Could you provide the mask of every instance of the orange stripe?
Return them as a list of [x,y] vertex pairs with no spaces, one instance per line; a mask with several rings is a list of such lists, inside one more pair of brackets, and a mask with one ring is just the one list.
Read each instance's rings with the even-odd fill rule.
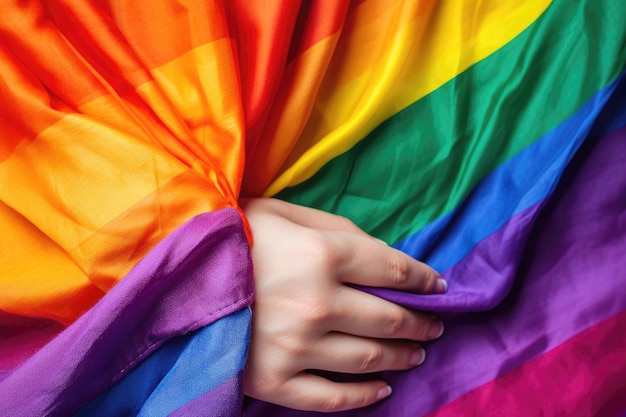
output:
[[50,91],[74,108],[83,103],[105,94],[106,90],[76,54],[54,24],[38,2],[31,2],[13,1],[17,4],[3,5],[3,17],[0,21],[0,43],[8,49],[14,57],[22,63]]
[[63,114],[53,110],[50,105],[51,99],[44,87],[30,71],[26,70],[22,64],[15,60],[0,42],[0,98],[2,105],[2,111],[0,111],[0,163],[9,157],[15,148],[23,141],[33,140],[39,132],[60,120]]
[[105,291],[109,290],[124,276],[159,242],[181,225],[196,215],[221,209],[230,206],[212,184],[208,183],[196,173],[192,171],[185,171],[162,185],[133,206],[110,221],[97,232],[68,251],[97,287]]
[[[148,4],[142,0],[99,0],[100,7],[108,12],[128,43],[139,57],[143,65],[150,70],[161,66],[183,54],[203,44],[228,37],[229,33],[222,2],[218,1],[158,2],[152,2]],[[77,8],[90,3],[80,0],[74,0],[73,5]]]
[[94,233],[122,211],[152,192],[162,184],[185,170],[185,166],[159,149],[81,116],[72,114],[65,117],[41,133],[37,138],[26,146],[18,146],[11,156],[0,165],[0,199],[26,217],[65,249],[71,248]]
[[222,39],[198,47],[186,54],[152,71],[155,82],[145,84],[139,87],[138,92],[173,134],[156,138],[166,150],[201,174],[216,185],[234,208],[237,204],[244,162],[244,124],[238,80],[232,76],[236,71],[232,57],[229,40]]
[[[13,78],[12,84],[24,86],[9,96],[1,97],[11,103],[22,94],[37,90],[39,102],[49,106],[52,100],[65,111],[77,109],[94,99],[108,94],[132,101],[135,88],[153,79],[148,70],[155,69],[189,52],[195,47],[227,36],[227,28],[221,10],[216,3],[193,2],[190,10],[176,13],[166,8],[152,5],[148,9],[143,2],[118,2],[111,5],[113,11],[119,14],[117,23],[90,2],[76,1],[60,3],[54,2],[44,11],[40,4],[31,2],[26,5],[7,5],[0,20],[0,55],[3,78]],[[59,119],[61,114],[38,123],[40,127],[32,130],[37,134]],[[23,108],[15,109],[14,115],[32,114],[38,108],[32,102]],[[5,144],[2,153],[5,159],[10,148]],[[26,136],[22,133],[10,137],[33,138],[32,134]],[[137,10],[130,21],[129,14],[135,9],[141,9],[140,14]],[[191,32],[195,30],[193,39],[185,39]],[[236,81],[236,70],[229,75]],[[15,78],[22,78],[21,83],[15,84]],[[170,43],[162,38],[166,33]],[[231,54],[229,49],[222,59]],[[146,113],[150,113],[150,109],[142,109]],[[140,29],[143,24],[147,30]]]
[[51,318],[65,325],[69,324],[89,308],[159,242],[174,230],[195,215],[216,210],[227,206],[215,189],[190,170],[173,178],[124,212],[113,219],[88,238],[78,243],[68,251],[62,249],[30,222],[6,205],[0,203],[0,222],[3,226],[3,238],[6,245],[0,253],[0,274],[3,278],[0,296],[0,310],[23,316]]

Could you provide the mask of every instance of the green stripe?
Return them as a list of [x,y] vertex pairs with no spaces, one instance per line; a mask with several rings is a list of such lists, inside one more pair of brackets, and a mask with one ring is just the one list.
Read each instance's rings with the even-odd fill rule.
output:
[[390,118],[348,152],[332,160],[308,181],[280,193],[277,197],[299,204],[315,207],[349,217],[366,231],[389,242],[395,242],[419,230],[432,221],[454,209],[481,179],[496,167],[556,127],[574,113],[596,92],[615,79],[624,68],[626,61],[626,1],[616,0],[561,1],[555,2],[526,30],[498,51],[470,68],[437,90]]

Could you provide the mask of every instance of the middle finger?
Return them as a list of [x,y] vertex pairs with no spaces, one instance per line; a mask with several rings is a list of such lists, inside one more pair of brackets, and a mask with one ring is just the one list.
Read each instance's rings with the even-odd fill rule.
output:
[[414,310],[410,310],[378,297],[347,286],[342,286],[338,291],[334,314],[328,331],[336,331],[357,336],[382,339],[405,339],[419,341],[425,341],[438,338],[443,332],[443,323],[432,314]]

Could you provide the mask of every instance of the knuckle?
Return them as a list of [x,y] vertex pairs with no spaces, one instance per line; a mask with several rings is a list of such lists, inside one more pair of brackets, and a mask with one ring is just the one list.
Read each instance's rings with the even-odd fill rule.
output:
[[309,349],[309,344],[300,338],[293,335],[288,335],[281,337],[275,339],[275,345],[277,352],[282,352],[286,358],[290,359],[308,356],[310,352]]
[[348,402],[348,398],[346,394],[341,391],[337,391],[331,396],[326,399],[321,405],[321,411],[328,412],[339,411],[345,409]]
[[299,343],[297,343],[293,342],[295,343],[286,344],[285,346],[286,350],[291,357],[304,357],[308,356],[309,353],[306,345]]
[[360,230],[354,222],[350,219],[346,217],[342,216],[337,216],[338,218],[338,222],[347,230]]
[[308,241],[305,256],[310,259],[312,264],[326,271],[331,270],[338,264],[339,258],[336,248],[332,241],[321,233],[315,233]]
[[405,256],[397,253],[389,258],[389,267],[390,277],[394,285],[401,286],[401,287],[406,286],[409,280],[409,263]]
[[405,327],[408,320],[407,316],[401,309],[396,309],[387,317],[387,321],[385,329],[385,335],[388,337],[395,337],[399,336],[401,332]]
[[303,309],[303,318],[306,323],[310,325],[318,325],[332,319],[333,315],[332,307],[327,299],[323,297],[317,297],[313,296],[306,304]]
[[304,318],[305,322],[311,325],[318,325],[328,321],[332,318],[332,314],[328,306],[318,305],[310,306],[305,313],[305,317]]
[[357,397],[355,401],[354,407],[356,408],[358,407],[362,407],[372,403],[373,399],[374,399],[372,393],[367,391],[362,391]]
[[373,347],[370,351],[366,352],[363,357],[360,364],[360,371],[363,373],[367,373],[375,371],[379,366],[382,361],[384,353],[382,347],[379,345]]

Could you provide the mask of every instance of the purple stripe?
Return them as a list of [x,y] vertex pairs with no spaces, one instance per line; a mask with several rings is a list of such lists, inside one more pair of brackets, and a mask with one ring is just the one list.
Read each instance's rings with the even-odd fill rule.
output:
[[[469,291],[472,282],[476,291],[491,290],[486,286],[509,279],[516,283],[503,302],[493,310],[485,312],[443,315],[447,325],[447,331],[443,338],[429,346],[428,360],[420,367],[408,372],[384,373],[395,390],[391,398],[376,406],[361,410],[336,414],[346,416],[420,416],[426,414],[556,346],[587,328],[626,309],[626,218],[626,127],[599,140],[586,144],[565,174],[553,198],[532,227],[533,231],[527,242],[524,230],[531,227],[536,207],[515,217],[501,230],[482,242],[460,263],[446,273],[455,286],[464,281]],[[252,401],[247,416],[295,416],[304,414]]]
[[240,373],[212,390],[188,403],[183,407],[170,414],[171,417],[201,416],[206,417],[237,417],[241,415],[242,403],[243,396],[242,391],[242,374]]
[[160,243],[117,285],[94,307],[0,383],[0,416],[15,416],[70,415],[87,401],[107,389],[147,356],[170,339],[202,327],[251,303],[253,296],[249,250],[241,219],[236,210],[230,208],[198,216],[182,226]]

